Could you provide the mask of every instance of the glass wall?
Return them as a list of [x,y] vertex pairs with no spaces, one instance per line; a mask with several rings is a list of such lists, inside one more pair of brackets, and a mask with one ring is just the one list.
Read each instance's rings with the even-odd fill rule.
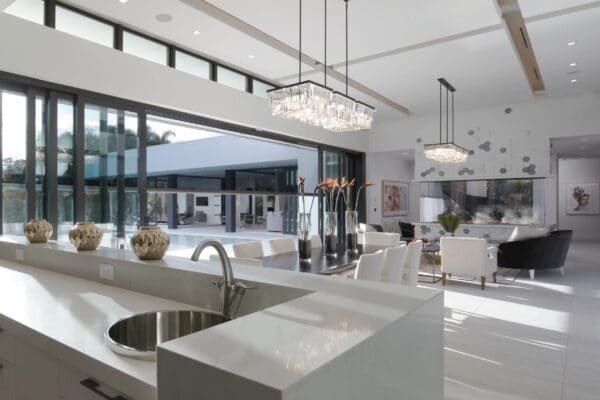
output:
[[[55,228],[56,239],[68,242],[68,231],[76,221],[88,220],[97,223],[104,231],[103,246],[118,246],[142,223],[157,224],[180,238],[182,245],[195,244],[200,236],[221,238],[225,242],[233,240],[248,240],[248,235],[264,234],[266,238],[283,234],[295,235],[297,215],[303,207],[298,195],[297,177],[302,175],[306,182],[306,209],[313,203],[313,190],[323,176],[340,176],[347,168],[349,157],[344,151],[323,151],[318,144],[299,144],[241,133],[232,125],[229,131],[193,122],[206,120],[162,109],[155,114],[146,114],[149,106],[122,100],[114,101],[101,95],[66,90],[61,92],[35,85],[25,79],[17,81],[0,76],[1,146],[2,168],[1,225],[5,234],[22,235],[24,222],[31,218],[46,218]],[[312,210],[312,232],[318,234],[320,205],[317,197]],[[138,129],[145,134],[143,141],[139,140]]]
[[2,109],[2,201],[3,233],[21,235],[23,231],[23,226],[27,219],[27,194],[25,185],[26,181],[26,163],[27,109],[27,96],[24,94],[3,90],[1,103]]
[[253,84],[252,93],[260,97],[267,98],[267,91],[273,89],[274,87],[263,82],[255,79],[253,79]]
[[453,181],[439,182],[421,182],[421,222],[435,222],[439,214],[451,213],[458,215],[464,222],[484,224],[490,223],[495,224],[501,223],[520,224],[540,223],[541,219],[534,206],[534,181],[530,179],[514,179],[508,180]]

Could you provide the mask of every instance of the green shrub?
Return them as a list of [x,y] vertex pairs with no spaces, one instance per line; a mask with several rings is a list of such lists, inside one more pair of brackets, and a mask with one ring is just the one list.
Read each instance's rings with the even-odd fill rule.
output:
[[440,214],[437,219],[440,224],[445,231],[453,234],[458,228],[460,221],[459,217],[450,213],[445,214]]

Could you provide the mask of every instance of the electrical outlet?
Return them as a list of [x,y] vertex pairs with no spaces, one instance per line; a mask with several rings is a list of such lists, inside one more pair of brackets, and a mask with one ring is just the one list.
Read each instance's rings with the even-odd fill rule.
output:
[[22,249],[16,249],[15,256],[16,260],[19,261],[24,261],[24,250]]
[[99,272],[100,278],[106,280],[113,281],[114,279],[114,266],[109,264],[105,264],[101,263],[100,265]]

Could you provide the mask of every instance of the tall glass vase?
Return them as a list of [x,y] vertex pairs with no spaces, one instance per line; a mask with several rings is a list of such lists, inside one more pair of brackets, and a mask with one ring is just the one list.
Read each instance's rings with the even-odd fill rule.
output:
[[310,235],[311,227],[311,213],[300,213],[298,216],[297,228],[298,240],[298,244],[299,258],[302,260],[311,260],[311,239]]
[[347,252],[353,252],[357,251],[358,229],[358,211],[345,211],[345,221],[346,241],[345,240],[346,247]]
[[324,229],[324,244],[326,255],[332,256],[337,254],[337,212],[325,212]]

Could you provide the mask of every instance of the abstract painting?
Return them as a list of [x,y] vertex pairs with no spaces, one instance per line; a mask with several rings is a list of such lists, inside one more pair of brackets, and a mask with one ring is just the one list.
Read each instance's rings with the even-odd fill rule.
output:
[[382,180],[382,217],[388,217],[404,215],[408,214],[408,183],[388,180]]
[[580,184],[567,184],[567,197],[566,201],[567,207],[567,214],[574,214],[593,215],[600,214],[600,187],[599,183],[582,183]]

